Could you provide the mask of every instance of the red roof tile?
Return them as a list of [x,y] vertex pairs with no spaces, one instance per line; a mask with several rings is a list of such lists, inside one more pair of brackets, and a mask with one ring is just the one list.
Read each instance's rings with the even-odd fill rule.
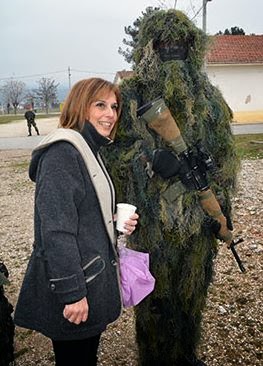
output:
[[218,35],[212,37],[212,43],[209,51],[207,56],[207,60],[208,64],[218,63],[225,64],[231,64],[236,63],[240,64],[257,63],[263,63],[263,35]]

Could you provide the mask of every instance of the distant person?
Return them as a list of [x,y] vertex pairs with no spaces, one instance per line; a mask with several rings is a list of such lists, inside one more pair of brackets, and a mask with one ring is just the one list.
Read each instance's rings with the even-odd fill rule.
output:
[[27,121],[28,131],[28,136],[32,136],[31,130],[33,125],[37,134],[38,135],[40,135],[39,131],[36,125],[35,118],[35,114],[33,110],[31,105],[27,107],[27,111],[25,112],[24,116]]

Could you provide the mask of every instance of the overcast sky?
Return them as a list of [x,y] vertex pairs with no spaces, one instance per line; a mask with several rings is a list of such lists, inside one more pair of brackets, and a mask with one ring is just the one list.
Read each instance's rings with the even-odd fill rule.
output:
[[[71,83],[90,76],[100,76],[112,81],[116,72],[123,69],[130,69],[130,65],[125,62],[122,56],[118,54],[118,48],[123,45],[122,40],[125,36],[124,27],[132,24],[148,6],[159,6],[163,3],[165,7],[174,7],[176,1],[139,0],[20,0],[0,0],[0,86],[5,82],[5,78],[12,77],[23,81],[28,84],[43,77],[50,77],[55,79],[59,82],[68,85],[68,67],[71,67]],[[213,0],[207,3],[207,33],[212,34],[236,26],[242,27],[247,34],[263,34],[263,0]],[[202,9],[203,0],[177,0],[176,8],[182,10],[192,19],[196,22],[197,26],[202,27]]]

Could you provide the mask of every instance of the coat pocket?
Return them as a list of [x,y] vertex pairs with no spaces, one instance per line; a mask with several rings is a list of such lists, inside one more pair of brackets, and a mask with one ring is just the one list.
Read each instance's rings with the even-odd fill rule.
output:
[[85,280],[86,283],[90,283],[92,281],[101,273],[102,273],[105,268],[106,265],[104,260],[100,257],[102,256],[97,256],[90,260],[84,267],[83,265],[83,269]]
[[78,284],[78,280],[76,275],[72,275],[70,276],[61,278],[53,279],[52,278],[49,280],[49,284],[50,290],[54,293],[62,294],[65,293],[78,290],[79,286]]

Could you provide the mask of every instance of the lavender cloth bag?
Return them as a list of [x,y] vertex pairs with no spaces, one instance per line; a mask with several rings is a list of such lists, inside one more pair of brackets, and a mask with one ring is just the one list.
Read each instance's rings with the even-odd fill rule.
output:
[[155,279],[152,275],[149,270],[149,254],[147,253],[139,252],[128,248],[124,245],[118,245],[119,258],[120,264],[120,277],[122,297],[124,307],[129,307],[137,305],[140,302],[148,295],[153,291],[155,284]]

